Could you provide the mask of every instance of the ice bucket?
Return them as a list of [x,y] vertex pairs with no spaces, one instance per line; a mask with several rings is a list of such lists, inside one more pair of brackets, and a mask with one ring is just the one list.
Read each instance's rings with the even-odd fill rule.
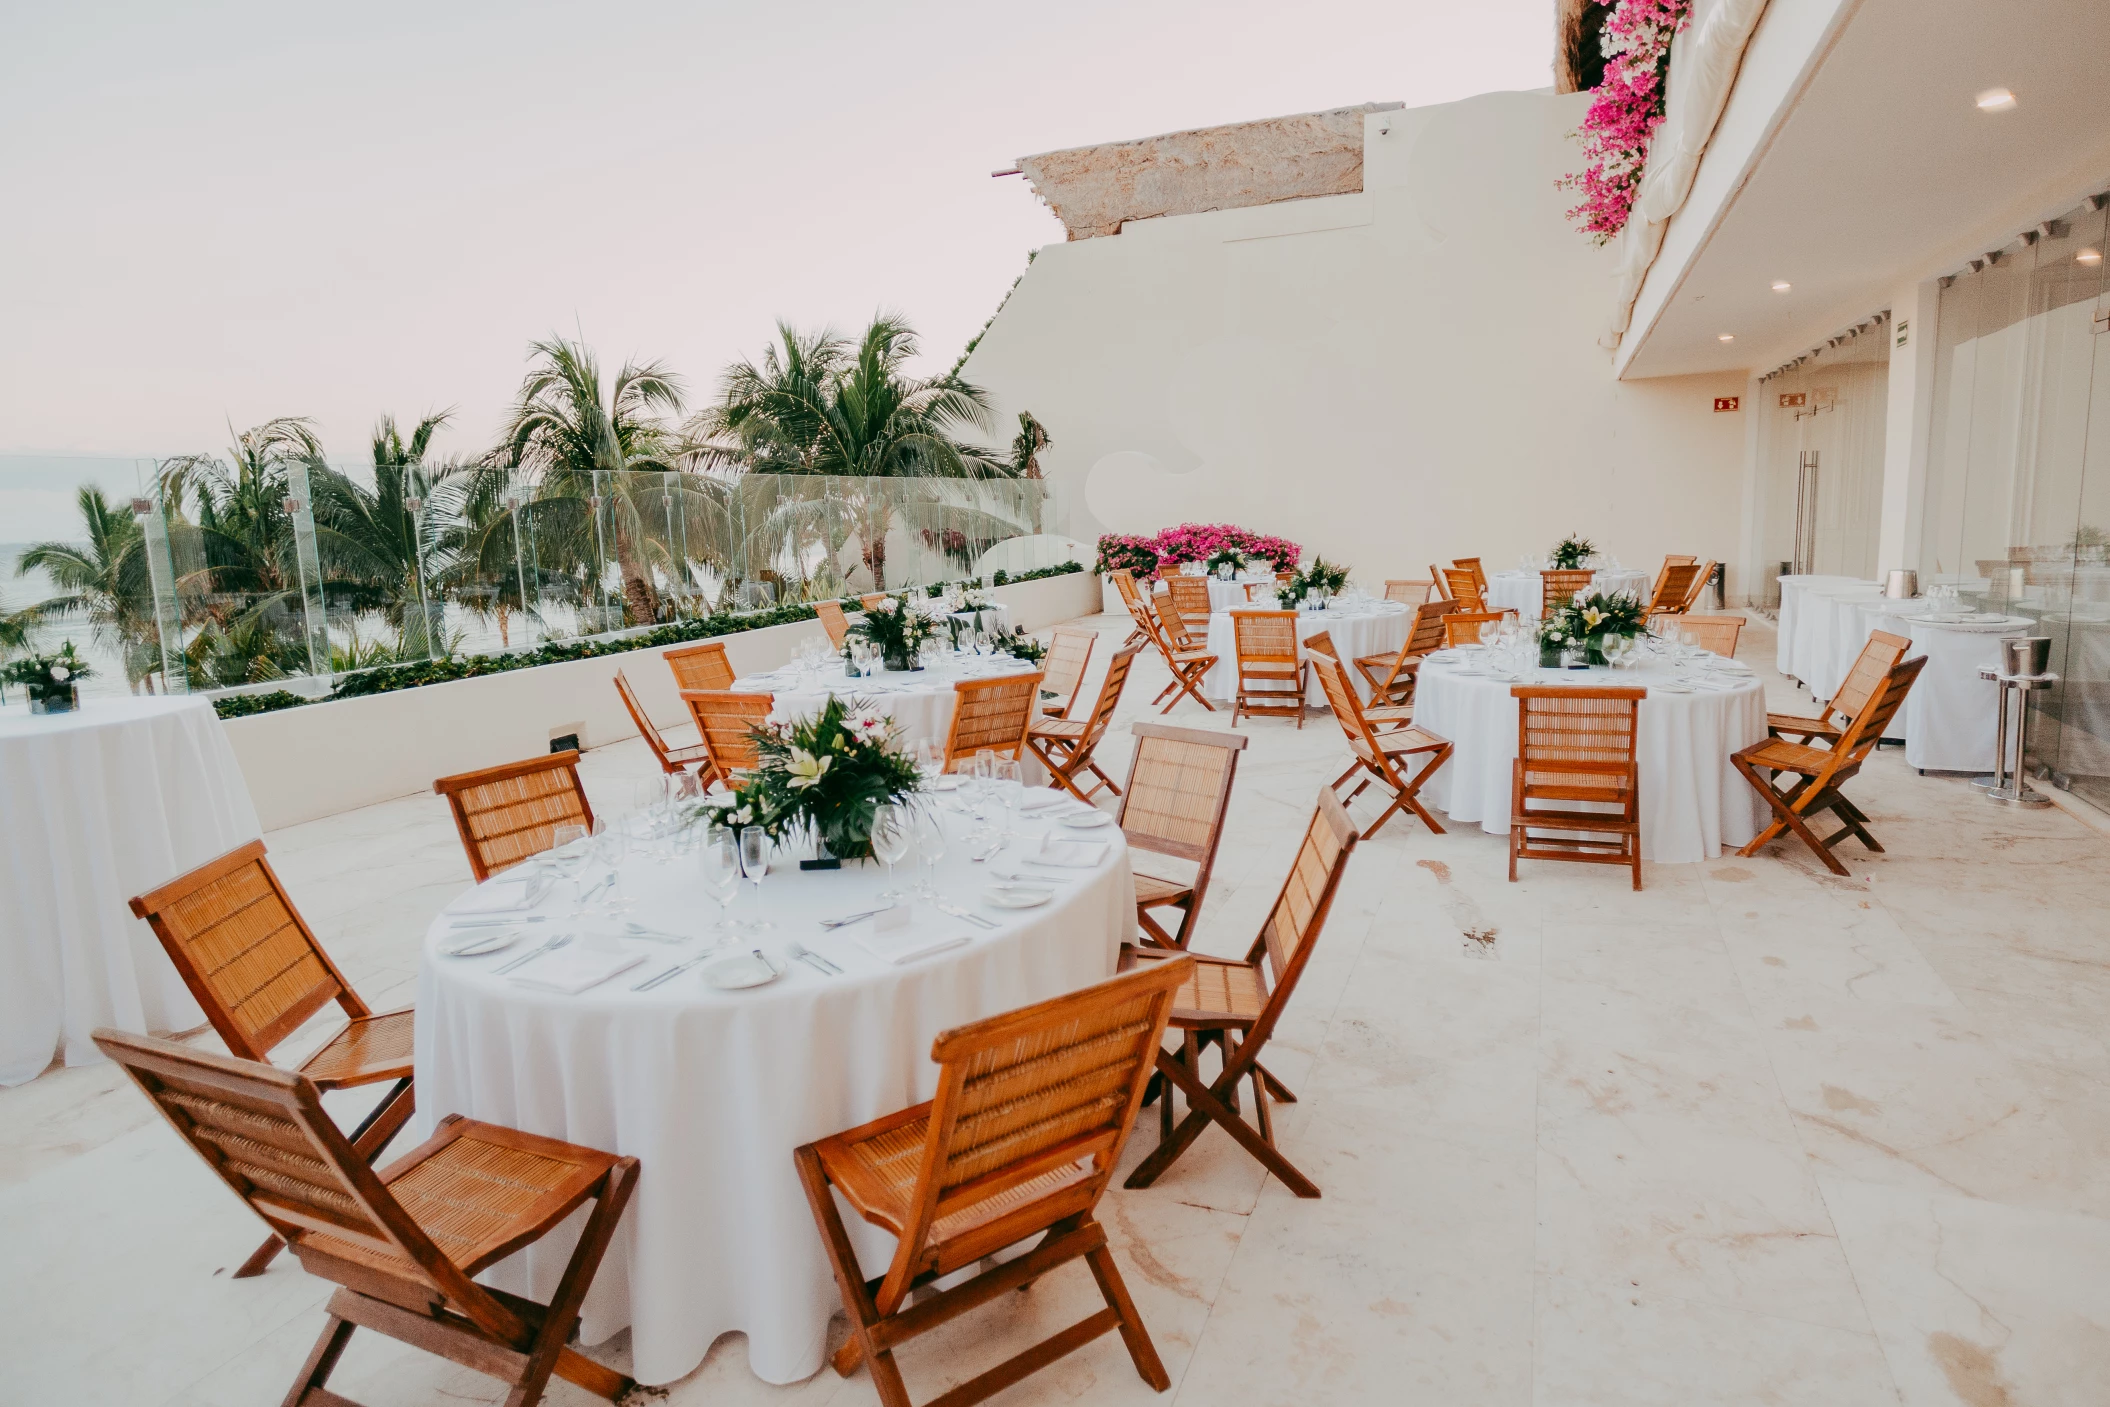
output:
[[2002,639],[2002,672],[2009,677],[2036,677],[2048,672],[2051,639],[2047,637],[2010,637]]
[[1903,600],[1911,599],[1918,596],[1917,575],[1914,569],[1894,569],[1888,572],[1884,593],[1887,598]]

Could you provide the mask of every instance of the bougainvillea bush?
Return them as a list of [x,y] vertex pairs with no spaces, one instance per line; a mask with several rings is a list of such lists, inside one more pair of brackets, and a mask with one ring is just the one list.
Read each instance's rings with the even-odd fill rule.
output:
[[1278,572],[1293,570],[1302,553],[1299,545],[1284,538],[1254,533],[1232,524],[1182,524],[1149,536],[1108,534],[1098,539],[1098,558],[1094,570],[1103,576],[1124,567],[1132,571],[1138,581],[1155,579],[1162,568],[1189,562],[1206,562],[1224,552],[1236,553],[1250,560],[1270,562]]
[[1108,534],[1098,538],[1095,572],[1102,577],[1110,577],[1115,570],[1128,569],[1139,582],[1156,578],[1159,566],[1159,560],[1152,536]]
[[1692,0],[1620,0],[1603,25],[1604,77],[1578,133],[1584,148],[1585,167],[1560,183],[1583,194],[1582,202],[1567,213],[1600,245],[1617,236],[1628,223],[1653,136],[1665,116],[1671,43],[1689,20]]

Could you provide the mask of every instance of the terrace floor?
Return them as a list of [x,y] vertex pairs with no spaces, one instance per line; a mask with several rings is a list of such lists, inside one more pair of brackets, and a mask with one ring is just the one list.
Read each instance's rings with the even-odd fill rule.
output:
[[[1000,1402],[1616,1404],[2058,1404],[2102,1401],[2110,1346],[2110,841],[2070,815],[1989,807],[1958,778],[1921,778],[1887,750],[1855,788],[1889,854],[1851,854],[1852,878],[1836,879],[1795,849],[1648,871],[1639,895],[1616,869],[1536,864],[1507,884],[1505,841],[1473,830],[1437,837],[1396,821],[1360,850],[1269,1063],[1304,1097],[1277,1117],[1284,1150],[1325,1189],[1322,1201],[1298,1201],[1214,1130],[1152,1190],[1111,1193],[1101,1212],[1175,1385],[1164,1399],[1148,1392],[1110,1335],[1007,1393]],[[225,1278],[258,1237],[256,1224],[108,1067],[56,1071],[0,1097],[0,1399],[84,1407],[233,1407],[279,1401],[318,1329],[325,1287],[286,1258],[258,1280]],[[273,861],[322,939],[376,1008],[410,1001],[419,935],[469,875],[441,803],[425,795],[270,834]],[[1339,730],[1320,714],[1253,723],[1199,947],[1242,953],[1281,877],[1317,789],[1343,765]],[[1073,1269],[911,1346],[904,1365],[918,1401],[1077,1316],[1093,1292]],[[368,1405],[496,1401],[493,1381],[361,1333],[332,1385]],[[700,1404],[873,1402],[868,1375],[771,1389],[748,1373],[742,1339],[729,1335],[665,1401]],[[583,765],[589,790],[623,799],[650,763],[634,741],[593,752]],[[1164,673],[1154,664],[1132,681],[1124,721],[1142,716]],[[1744,633],[1743,657],[1770,667],[1773,637],[1760,621]],[[1131,1164],[1157,1141],[1146,1117],[1128,1149]],[[1127,622],[1103,616],[1100,666]],[[1172,721],[1225,727],[1189,704]],[[621,1365],[622,1336],[592,1352]],[[557,1383],[552,1403],[593,1400]],[[1768,675],[1777,707],[1795,688]]]

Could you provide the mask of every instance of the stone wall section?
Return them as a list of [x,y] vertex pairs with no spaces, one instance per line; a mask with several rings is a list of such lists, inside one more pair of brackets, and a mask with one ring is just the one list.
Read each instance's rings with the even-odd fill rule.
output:
[[1126,221],[1269,204],[1283,201],[1358,192],[1363,189],[1364,119],[1368,113],[1402,108],[1395,102],[1366,104],[1027,156],[1016,163],[1035,191],[1065,225],[1070,240],[1117,234]]

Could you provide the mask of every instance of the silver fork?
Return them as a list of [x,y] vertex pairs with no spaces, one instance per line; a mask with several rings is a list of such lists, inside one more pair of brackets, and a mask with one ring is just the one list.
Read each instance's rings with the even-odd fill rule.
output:
[[573,936],[567,933],[554,936],[532,951],[494,969],[494,973],[501,975],[512,971],[539,957],[568,945]]
[[801,944],[794,942],[787,946],[787,954],[795,960],[803,961],[814,967],[825,975],[839,975],[842,969],[824,957],[806,948]]

